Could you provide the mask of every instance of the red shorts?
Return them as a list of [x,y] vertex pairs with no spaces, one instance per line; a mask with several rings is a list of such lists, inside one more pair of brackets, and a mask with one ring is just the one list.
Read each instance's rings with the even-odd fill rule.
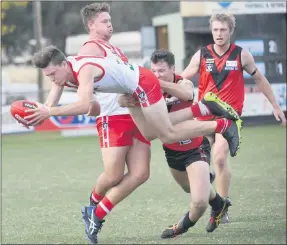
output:
[[142,107],[147,107],[158,102],[162,97],[162,94],[159,81],[155,75],[149,70],[145,68],[141,67],[139,67],[139,74],[140,74],[139,78],[139,82],[138,86],[133,95],[140,103]]
[[100,140],[101,148],[116,147],[125,146],[129,146],[133,144],[133,137],[144,143],[150,145],[149,141],[145,139],[134,123],[130,115],[113,115],[109,116],[98,117],[96,120],[96,124]]

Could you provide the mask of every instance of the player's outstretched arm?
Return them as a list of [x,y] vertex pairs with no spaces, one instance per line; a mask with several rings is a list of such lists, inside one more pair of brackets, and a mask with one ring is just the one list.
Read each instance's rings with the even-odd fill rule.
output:
[[56,106],[57,106],[61,97],[64,87],[65,86],[60,86],[54,83],[51,84],[51,89],[48,95],[46,102],[43,104],[49,107]]
[[192,57],[189,64],[186,68],[182,73],[181,76],[187,79],[192,79],[196,74],[199,70],[200,64],[200,60],[201,52],[199,49]]
[[266,78],[258,69],[256,65],[253,57],[248,51],[243,49],[241,54],[242,66],[245,71],[252,76],[261,92],[263,92],[263,93],[272,105],[274,109],[274,115],[277,121],[281,121],[283,126],[286,126],[286,119],[284,113],[281,109],[277,102],[274,94],[270,85],[270,84]]
[[194,90],[193,83],[189,80],[184,78],[183,80],[178,81],[178,83],[173,83],[167,82],[160,80],[160,85],[163,91],[181,100],[188,101],[193,100],[194,94]]
[[25,117],[26,120],[28,120],[28,125],[31,126],[39,124],[42,121],[49,118],[51,116],[68,116],[81,115],[85,114],[89,112],[90,105],[93,100],[94,80],[98,78],[103,74],[102,70],[94,66],[88,65],[84,67],[80,71],[78,78],[79,83],[78,92],[78,101],[74,103],[67,105],[55,107],[50,108],[42,104],[37,103],[37,108],[25,111],[33,114]]
[[80,115],[88,113],[90,106],[90,105],[93,100],[94,83],[94,79],[96,79],[102,75],[102,70],[94,66],[90,65],[85,65],[81,70],[78,76],[79,85],[77,93],[78,97],[78,101],[74,103],[57,107],[52,107],[50,110],[50,114],[53,116],[67,116]]
[[[49,107],[56,106],[57,106],[61,97],[64,87],[65,86],[60,86],[54,83],[51,84],[51,89],[48,95],[46,102],[44,103],[44,107],[46,111],[49,111]],[[34,123],[30,125],[37,126],[43,123],[44,120],[40,121],[41,120],[37,120],[37,123]],[[37,101],[37,105],[40,106],[40,105]],[[28,128],[30,127],[26,126],[24,127]]]

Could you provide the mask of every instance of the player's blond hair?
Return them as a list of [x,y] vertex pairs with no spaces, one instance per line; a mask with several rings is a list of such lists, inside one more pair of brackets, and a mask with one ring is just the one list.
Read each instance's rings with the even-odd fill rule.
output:
[[228,13],[216,13],[212,15],[209,20],[210,28],[211,29],[212,24],[214,21],[225,22],[228,24],[230,32],[233,33],[236,25],[236,20],[234,16],[232,14]]
[[110,5],[107,3],[91,3],[93,4],[89,4],[83,7],[80,12],[82,20],[86,30],[89,32],[88,23],[88,22],[94,18],[100,13],[105,12],[110,13]]

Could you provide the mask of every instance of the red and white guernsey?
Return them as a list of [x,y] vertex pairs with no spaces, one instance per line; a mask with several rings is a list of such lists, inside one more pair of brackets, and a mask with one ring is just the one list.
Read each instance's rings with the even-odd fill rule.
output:
[[[119,72],[115,71],[116,67],[109,63],[107,68],[102,62],[91,57],[88,59],[75,58],[70,58],[70,64],[73,68],[76,76],[81,66],[83,66],[86,61],[105,67],[105,73],[101,81],[95,81],[95,91],[101,91],[96,94],[96,98],[101,107],[101,114],[97,117],[96,124],[101,146],[101,148],[116,147],[129,146],[133,144],[133,140],[134,138],[146,144],[151,145],[142,135],[131,118],[128,108],[119,107],[118,98],[120,92],[126,92],[132,90],[136,85],[131,86],[131,80],[139,84],[139,67],[135,66],[136,67],[129,66],[128,68],[134,70],[124,71],[130,74],[125,77],[122,73],[122,71]],[[103,56],[109,58],[117,58],[118,60],[116,65],[125,65],[119,61],[127,62],[128,58],[123,53],[120,49],[106,42],[99,40],[90,40],[82,45],[92,43],[102,49]],[[127,78],[129,85],[128,89],[125,85],[126,80],[122,81],[123,78]],[[111,93],[110,87],[107,86],[112,86],[117,93]],[[105,88],[108,92],[102,93]],[[107,83],[102,86],[103,81]],[[123,71],[126,67],[122,67]]]
[[[101,113],[99,117],[103,116],[120,115],[129,114],[128,108],[122,107],[119,106],[118,101],[118,94],[110,93],[97,93],[96,96],[97,101],[100,103],[101,109]],[[99,40],[90,40],[83,44],[83,46],[88,43],[94,43],[100,47],[103,51],[105,57],[118,57],[122,60],[126,62],[128,61],[128,59],[120,49],[106,42]]]
[[[88,65],[92,65],[99,68],[103,71],[102,77],[94,80],[94,91],[101,93],[114,93],[111,95],[123,94],[127,93],[132,95],[138,87],[139,81],[139,66],[130,64],[123,61],[119,58],[115,57],[103,57],[81,56],[68,56],[67,59],[73,71],[76,81],[78,80],[78,75],[80,71],[84,66]],[[67,85],[77,87],[79,84],[72,84],[68,81]],[[103,104],[108,103],[105,100]],[[103,102],[99,100],[99,104]],[[109,107],[110,105],[105,104]]]

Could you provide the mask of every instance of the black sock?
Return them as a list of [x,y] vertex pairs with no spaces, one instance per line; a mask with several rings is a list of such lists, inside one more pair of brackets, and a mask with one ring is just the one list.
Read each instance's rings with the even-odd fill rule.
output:
[[185,216],[183,220],[183,224],[182,222],[184,228],[187,229],[195,225],[196,223],[197,222],[192,222],[189,217],[189,211]]
[[215,198],[209,201],[209,203],[213,210],[217,210],[221,208],[222,208],[222,207],[224,204],[224,199],[223,201],[222,197],[219,196],[217,192]]

